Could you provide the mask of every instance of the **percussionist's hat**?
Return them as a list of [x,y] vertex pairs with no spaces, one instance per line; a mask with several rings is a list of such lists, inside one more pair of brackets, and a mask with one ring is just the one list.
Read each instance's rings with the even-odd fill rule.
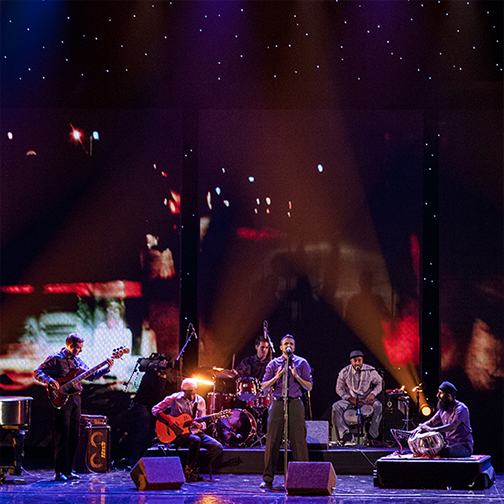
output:
[[456,395],[457,391],[456,387],[451,383],[447,381],[444,381],[439,387],[439,389],[446,393],[448,393],[454,396]]
[[355,358],[358,357],[364,357],[362,352],[359,350],[355,350],[350,353],[349,359]]

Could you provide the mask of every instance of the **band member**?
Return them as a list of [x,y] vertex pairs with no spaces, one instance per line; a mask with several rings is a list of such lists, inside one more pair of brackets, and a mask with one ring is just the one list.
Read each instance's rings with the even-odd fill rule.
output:
[[[302,389],[310,391],[313,386],[311,368],[306,359],[294,355],[295,341],[291,335],[287,334],[281,340],[280,348],[282,355],[272,360],[266,368],[261,389],[266,390],[273,386],[273,401],[269,409],[267,429],[267,439],[265,448],[263,480],[259,488],[266,489],[272,489],[274,476],[276,471],[278,457],[284,431],[284,400],[283,396],[284,382],[283,376],[286,372],[287,389],[286,393],[288,404],[288,438],[293,455],[294,461],[308,461],[308,450],[306,439],[305,409],[302,400]],[[289,369],[285,369],[288,362]]]
[[264,336],[258,336],[255,341],[255,346],[256,354],[243,359],[236,368],[236,374],[241,377],[249,377],[256,378],[261,382],[270,359],[269,360],[270,352],[270,344]]
[[[204,422],[199,423],[193,422],[190,427],[190,432],[186,434],[182,434],[176,437],[174,441],[179,447],[187,447],[188,451],[185,470],[186,481],[191,482],[204,481],[200,474],[200,468],[198,464],[198,459],[200,447],[206,448],[209,467],[223,450],[223,445],[213,438],[207,435],[203,432],[206,427]],[[206,416],[206,404],[204,399],[200,395],[196,394],[197,381],[190,378],[185,378],[181,384],[181,391],[170,395],[166,397],[152,408],[152,414],[159,419],[168,423],[168,425],[172,425],[170,418],[163,414],[166,409],[171,408],[171,416],[176,417],[183,414],[187,414],[194,418]]]
[[442,457],[468,457],[472,455],[473,451],[473,439],[469,411],[466,405],[456,399],[457,388],[449,382],[445,381],[439,387],[437,395],[438,401],[438,409],[434,416],[426,422],[419,425],[412,433],[427,431],[439,432],[444,435],[446,443],[444,447],[438,455]]
[[[79,392],[70,395],[66,403],[58,409],[52,407],[52,419],[54,446],[55,480],[60,481],[65,481],[69,479],[80,479],[73,471],[72,468],[79,439],[81,412],[81,400],[80,391],[83,387],[79,382],[75,387]],[[48,357],[34,372],[37,380],[47,386],[49,390],[60,390],[60,383],[64,385],[64,378],[71,376],[76,376],[90,369],[79,356],[83,348],[84,340],[77,333],[72,333],[66,339],[66,347],[59,352]],[[109,358],[104,362],[108,365],[86,377],[87,381],[93,381],[108,373],[115,360]]]
[[355,350],[350,353],[350,364],[343,368],[338,375],[336,385],[336,393],[342,398],[333,404],[332,409],[332,421],[337,430],[338,437],[344,445],[350,445],[355,443],[354,437],[344,419],[344,414],[347,409],[366,404],[373,406],[373,411],[369,427],[370,444],[374,444],[379,435],[379,431],[382,414],[382,404],[376,398],[382,389],[382,380],[376,369],[369,365],[364,363],[363,353],[359,350]]

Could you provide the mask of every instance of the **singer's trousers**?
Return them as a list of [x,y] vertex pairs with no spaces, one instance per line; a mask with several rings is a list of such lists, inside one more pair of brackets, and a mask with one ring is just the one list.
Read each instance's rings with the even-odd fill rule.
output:
[[[347,409],[356,407],[349,401],[342,399],[335,402],[332,407],[332,414],[333,426],[335,426],[340,440],[342,439],[343,435],[349,432],[349,428],[344,419],[344,413]],[[372,405],[373,407],[373,412],[369,426],[369,435],[374,439],[378,439],[382,413],[382,406],[381,402],[375,399]]]
[[[269,409],[266,444],[265,448],[263,480],[268,482],[272,482],[276,472],[280,448],[282,444],[282,438],[284,430],[284,404],[283,400],[274,400]],[[309,457],[306,436],[305,409],[301,398],[291,398],[288,403],[288,437],[294,461],[308,461]]]

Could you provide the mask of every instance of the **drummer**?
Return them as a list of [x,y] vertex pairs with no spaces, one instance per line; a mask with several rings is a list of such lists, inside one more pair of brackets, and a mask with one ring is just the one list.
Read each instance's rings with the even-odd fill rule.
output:
[[345,447],[355,443],[354,436],[350,431],[344,420],[344,414],[347,409],[355,408],[358,402],[360,406],[367,404],[372,406],[373,410],[369,427],[370,445],[376,444],[379,435],[379,431],[382,413],[382,405],[376,398],[382,389],[382,380],[376,369],[369,365],[364,363],[363,353],[359,350],[355,350],[350,353],[350,364],[343,368],[338,375],[336,385],[336,393],[342,398],[333,404],[332,409],[332,418],[333,424],[336,428],[339,439]]
[[260,383],[264,375],[266,367],[270,360],[270,346],[268,340],[262,335],[255,339],[255,346],[256,354],[243,359],[235,369],[236,377],[245,377],[256,378]]

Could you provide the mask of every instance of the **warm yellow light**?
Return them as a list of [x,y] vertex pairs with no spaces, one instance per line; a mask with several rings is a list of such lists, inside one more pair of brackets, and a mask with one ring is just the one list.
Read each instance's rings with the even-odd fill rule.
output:
[[209,385],[213,385],[213,382],[208,380],[195,377],[194,379],[199,383],[202,384]]
[[432,410],[431,406],[427,404],[423,404],[420,409],[421,414],[426,417],[430,416],[431,415],[433,410]]

